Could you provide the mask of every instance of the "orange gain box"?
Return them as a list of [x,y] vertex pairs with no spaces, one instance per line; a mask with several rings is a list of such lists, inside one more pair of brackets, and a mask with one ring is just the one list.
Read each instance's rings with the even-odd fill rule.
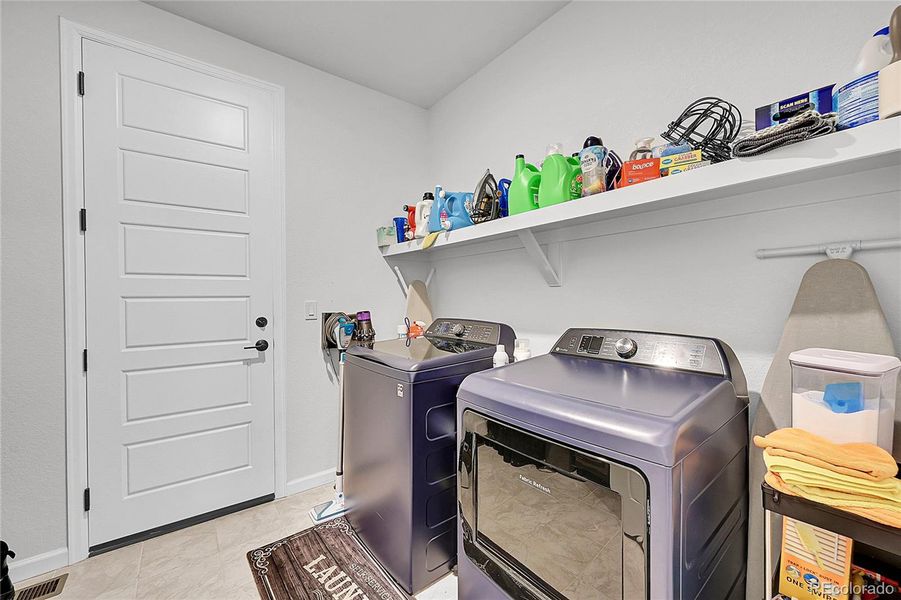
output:
[[623,163],[620,180],[618,187],[624,187],[660,177],[660,158],[650,158],[647,159],[627,161]]

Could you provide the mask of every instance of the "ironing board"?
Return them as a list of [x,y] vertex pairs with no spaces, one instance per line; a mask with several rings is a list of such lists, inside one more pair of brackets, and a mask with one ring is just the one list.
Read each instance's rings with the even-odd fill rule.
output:
[[[896,354],[888,326],[869,275],[859,263],[843,259],[828,259],[813,265],[803,277],[761,392],[761,398],[750,434],[764,436],[773,431],[791,425],[791,373],[788,355],[794,351],[814,346],[891,355]],[[781,519],[780,515],[765,516],[762,503],[761,486],[766,469],[760,449],[751,448],[749,470],[749,514],[747,600],[761,600],[768,590],[772,577],[771,565],[765,565],[764,532],[769,529],[770,551],[775,552],[772,541],[778,544]],[[900,399],[896,405],[895,428],[895,455],[897,460],[901,447],[897,442],[901,429],[899,419]]]
[[410,285],[407,292],[407,302],[405,315],[412,321],[423,321],[427,326],[434,322],[431,303],[426,283],[419,280],[414,280]]

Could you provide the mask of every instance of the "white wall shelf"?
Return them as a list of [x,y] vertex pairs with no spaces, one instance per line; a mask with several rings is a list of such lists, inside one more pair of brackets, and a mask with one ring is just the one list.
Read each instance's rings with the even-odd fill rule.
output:
[[[637,214],[659,211],[797,184],[888,167],[901,168],[901,118],[895,118],[832,134],[776,150],[758,157],[738,159],[604,193],[442,234],[430,249],[422,250],[422,239],[390,245],[381,249],[385,260],[410,260],[425,261],[458,255],[466,247],[465,254],[479,254],[499,248],[524,248],[548,284],[555,287],[562,284],[561,267],[557,243],[570,239],[566,232],[580,226]],[[543,240],[548,244],[546,252],[539,243]]]

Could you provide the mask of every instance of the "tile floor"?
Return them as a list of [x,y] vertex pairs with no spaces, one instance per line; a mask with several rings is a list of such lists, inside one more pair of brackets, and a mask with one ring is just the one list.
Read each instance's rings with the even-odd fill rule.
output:
[[[308,512],[311,507],[332,497],[332,487],[327,485],[258,506],[185,529],[93,557],[66,568],[15,584],[18,590],[66,571],[69,576],[59,600],[256,600],[260,599],[245,557],[247,551],[300,531],[312,525]],[[417,596],[417,600],[454,600],[456,596],[456,577],[448,576]]]

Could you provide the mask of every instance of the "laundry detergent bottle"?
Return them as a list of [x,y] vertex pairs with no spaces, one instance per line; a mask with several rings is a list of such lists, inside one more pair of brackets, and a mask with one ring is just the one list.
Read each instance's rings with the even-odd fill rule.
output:
[[559,145],[551,145],[542,167],[538,198],[538,207],[544,207],[561,203],[571,200],[581,195],[581,187],[580,183],[581,171],[580,161],[577,157],[566,157],[561,154]]
[[434,198],[432,192],[426,192],[421,200],[416,204],[415,211],[415,222],[416,224],[414,238],[423,238],[427,236],[430,231],[430,227],[429,223],[431,210],[433,205]]
[[432,204],[428,227],[430,232],[437,232],[463,228],[474,224],[465,203],[472,201],[473,193],[447,192],[440,186],[436,186],[434,203]]
[[538,208],[538,196],[541,174],[535,166],[525,162],[524,155],[520,154],[516,156],[514,175],[507,194],[508,202],[508,212],[511,216]]

